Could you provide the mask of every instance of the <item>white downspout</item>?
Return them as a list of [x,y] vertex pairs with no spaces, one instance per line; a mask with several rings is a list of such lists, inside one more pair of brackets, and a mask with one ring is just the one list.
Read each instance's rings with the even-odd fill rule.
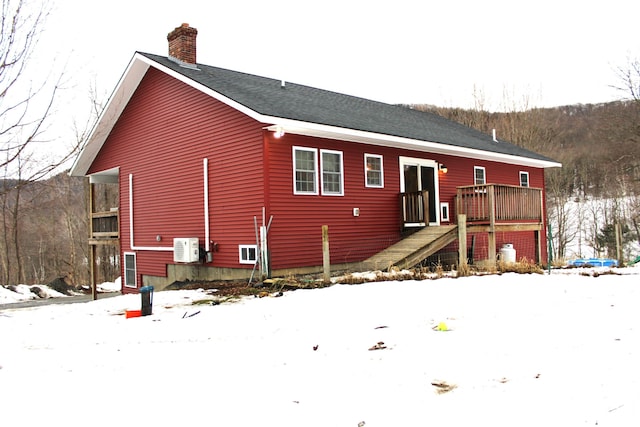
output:
[[134,241],[134,207],[133,203],[134,199],[133,192],[133,174],[129,174],[129,220],[130,242],[130,250],[149,251],[173,251],[173,247],[153,247],[135,246]]
[[204,213],[205,235],[205,251],[208,252],[210,251],[210,234],[209,211],[209,202],[208,179],[208,158],[203,158],[204,186]]

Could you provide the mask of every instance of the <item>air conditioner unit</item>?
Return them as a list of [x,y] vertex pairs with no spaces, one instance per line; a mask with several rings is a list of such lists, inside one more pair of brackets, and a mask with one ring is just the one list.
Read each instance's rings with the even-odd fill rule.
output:
[[173,238],[174,262],[191,263],[199,261],[199,242],[198,238]]

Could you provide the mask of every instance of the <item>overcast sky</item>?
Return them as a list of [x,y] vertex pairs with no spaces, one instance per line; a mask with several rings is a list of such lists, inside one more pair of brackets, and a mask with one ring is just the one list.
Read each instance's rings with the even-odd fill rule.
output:
[[74,88],[65,95],[76,97],[73,106],[86,102],[89,83],[95,80],[99,93],[108,97],[135,51],[167,54],[167,33],[184,22],[198,29],[198,62],[279,79],[391,103],[421,103],[454,107],[471,107],[477,98],[489,109],[500,109],[510,105],[549,106],[610,101],[623,95],[609,86],[618,83],[613,68],[627,65],[628,57],[640,57],[640,41],[636,21],[640,11],[640,2],[615,0],[603,2],[583,2],[562,0],[527,2],[495,0],[460,0],[455,2],[423,0],[326,0],[319,2],[284,0],[116,0],[93,2],[82,0],[53,0],[54,7],[40,45],[40,55],[53,56],[59,65],[63,63]]

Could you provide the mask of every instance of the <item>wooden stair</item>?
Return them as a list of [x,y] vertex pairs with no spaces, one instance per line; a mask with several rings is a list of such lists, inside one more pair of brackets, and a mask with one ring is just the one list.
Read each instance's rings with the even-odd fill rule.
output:
[[365,267],[372,270],[384,270],[390,267],[395,266],[402,269],[412,267],[417,264],[430,255],[435,253],[454,241],[458,238],[457,225],[427,227],[412,234],[364,261]]

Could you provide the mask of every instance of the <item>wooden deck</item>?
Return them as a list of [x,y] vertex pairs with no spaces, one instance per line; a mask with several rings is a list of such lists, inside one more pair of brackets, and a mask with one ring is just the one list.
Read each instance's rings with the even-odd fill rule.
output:
[[393,266],[400,268],[409,268],[417,264],[430,255],[435,253],[457,239],[458,237],[457,225],[449,225],[445,226],[428,227],[416,232],[364,261],[366,267],[373,270],[386,269]]

